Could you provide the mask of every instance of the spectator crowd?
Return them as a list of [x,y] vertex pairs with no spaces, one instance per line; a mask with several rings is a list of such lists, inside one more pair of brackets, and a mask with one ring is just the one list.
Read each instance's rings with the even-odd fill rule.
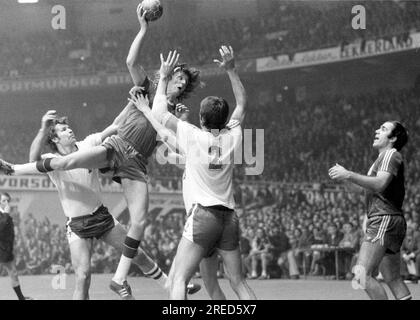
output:
[[[184,22],[176,25],[158,26],[150,32],[147,44],[143,49],[142,63],[149,68],[156,68],[159,62],[158,57],[159,53],[177,49],[185,60],[196,66],[213,62],[218,45],[229,43],[235,48],[238,58],[243,59],[278,54],[292,54],[299,51],[315,49],[343,44],[359,39],[368,39],[406,34],[420,28],[420,3],[413,1],[354,1],[336,2],[325,1],[315,5],[306,1],[271,1],[269,8],[254,16],[241,18],[213,17],[207,20],[196,21],[183,15],[172,20]],[[47,75],[126,71],[125,60],[131,43],[138,29],[128,30],[109,30],[99,34],[86,34],[73,29],[48,35],[44,34],[31,34],[24,39],[10,38],[3,35],[0,40],[0,78],[15,78],[25,76]],[[355,30],[351,27],[352,9],[353,5],[363,5],[366,9],[369,26],[366,30]]]

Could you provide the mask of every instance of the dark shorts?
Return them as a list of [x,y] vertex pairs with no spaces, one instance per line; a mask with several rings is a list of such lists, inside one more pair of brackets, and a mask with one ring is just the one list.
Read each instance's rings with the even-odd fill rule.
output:
[[239,248],[240,235],[239,226],[239,220],[234,210],[223,210],[215,209],[215,207],[204,207],[196,203],[189,212],[183,233],[183,237],[203,247],[205,251],[205,257],[208,257],[212,255],[216,249],[231,251]]
[[121,183],[121,179],[125,178],[127,179],[145,182],[148,180],[146,172],[147,160],[139,153],[126,141],[117,135],[114,135],[105,140],[102,145],[107,149],[107,159],[110,164],[109,168],[100,169],[102,173],[106,172],[110,170],[113,174],[113,180],[118,183]]
[[0,263],[6,263],[10,262],[14,260],[13,248],[13,244],[6,243],[2,243],[0,240]]
[[86,215],[68,219],[66,224],[67,238],[70,243],[75,240],[79,239],[94,238],[99,239],[114,227],[119,222],[111,215],[106,207],[102,205],[91,215]]
[[378,242],[386,248],[386,254],[394,254],[399,252],[405,237],[407,225],[405,220],[403,216],[395,215],[381,215],[379,216],[375,216],[368,218],[366,226],[366,232],[363,241],[374,243]]

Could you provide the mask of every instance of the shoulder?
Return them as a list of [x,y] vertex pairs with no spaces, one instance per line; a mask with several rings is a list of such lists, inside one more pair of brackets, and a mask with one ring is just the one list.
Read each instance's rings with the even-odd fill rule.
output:
[[381,153],[378,159],[380,164],[379,169],[379,170],[383,170],[385,171],[389,168],[387,167],[393,166],[400,165],[403,161],[402,155],[396,149],[392,148]]

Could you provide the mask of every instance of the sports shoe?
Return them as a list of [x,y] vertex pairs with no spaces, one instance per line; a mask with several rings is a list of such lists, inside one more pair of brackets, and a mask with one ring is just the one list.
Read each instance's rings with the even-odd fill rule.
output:
[[1,159],[0,160],[0,173],[7,175],[12,175],[10,174],[14,173],[14,169],[13,169],[11,164]]
[[24,299],[25,300],[36,300],[34,298],[25,296]]
[[187,294],[191,295],[196,293],[201,289],[201,285],[199,284],[193,283],[189,283],[187,286]]
[[118,294],[121,298],[123,300],[135,300],[135,299],[132,295],[131,287],[128,285],[127,281],[124,281],[122,285],[119,284],[112,280],[111,281],[110,286],[109,286],[111,290]]

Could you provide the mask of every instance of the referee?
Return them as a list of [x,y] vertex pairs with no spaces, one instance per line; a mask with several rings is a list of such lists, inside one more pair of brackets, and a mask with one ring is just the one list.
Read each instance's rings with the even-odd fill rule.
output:
[[0,194],[0,267],[3,266],[7,271],[11,279],[12,286],[19,300],[33,300],[29,297],[26,297],[22,294],[19,282],[18,275],[15,264],[13,252],[14,238],[14,226],[12,218],[9,214],[10,210],[9,201],[10,203],[11,198],[9,194],[4,192]]

